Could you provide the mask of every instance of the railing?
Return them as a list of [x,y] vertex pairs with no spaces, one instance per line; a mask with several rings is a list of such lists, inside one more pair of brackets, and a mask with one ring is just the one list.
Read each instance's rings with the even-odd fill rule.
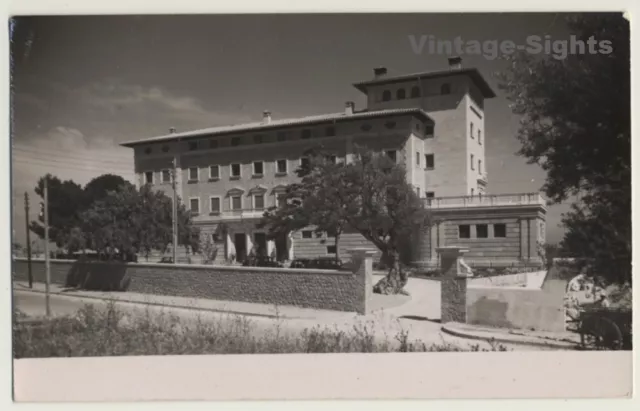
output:
[[248,209],[230,210],[226,210],[218,212],[206,212],[197,214],[198,216],[203,217],[208,217],[212,219],[235,219],[254,218],[258,218],[262,217],[267,208],[266,206],[264,209]]
[[425,206],[432,209],[443,208],[455,208],[503,206],[512,205],[546,205],[546,201],[540,193],[522,193],[520,194],[479,195],[469,196],[440,197],[429,199],[424,199]]

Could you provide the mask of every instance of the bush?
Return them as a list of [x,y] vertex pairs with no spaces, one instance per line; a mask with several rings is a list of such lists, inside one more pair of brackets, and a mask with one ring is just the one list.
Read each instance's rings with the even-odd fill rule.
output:
[[283,264],[270,257],[262,256],[251,256],[244,260],[242,266],[268,267],[283,267]]
[[313,269],[317,269],[338,270],[343,268],[343,265],[341,261],[336,261],[335,258],[327,257],[320,257],[313,259],[296,259],[291,262],[290,268]]

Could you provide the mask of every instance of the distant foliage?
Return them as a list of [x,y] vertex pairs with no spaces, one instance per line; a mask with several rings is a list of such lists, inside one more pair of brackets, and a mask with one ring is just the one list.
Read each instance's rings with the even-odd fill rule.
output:
[[586,43],[591,36],[599,41],[610,40],[614,51],[609,54],[570,54],[564,59],[556,59],[550,56],[542,57],[525,53],[517,53],[508,57],[509,69],[499,74],[499,86],[510,100],[514,114],[521,116],[521,125],[517,136],[522,145],[519,153],[531,163],[537,163],[546,171],[547,177],[543,189],[551,201],[559,202],[576,195],[580,198],[562,220],[567,232],[561,244],[562,251],[577,257],[594,257],[593,268],[611,281],[620,282],[631,281],[631,155],[630,50],[629,23],[620,13],[573,14],[565,20],[570,32]]

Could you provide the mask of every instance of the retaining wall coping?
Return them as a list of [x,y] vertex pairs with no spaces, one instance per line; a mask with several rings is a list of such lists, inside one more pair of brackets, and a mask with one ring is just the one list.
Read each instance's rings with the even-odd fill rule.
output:
[[[177,264],[126,262],[93,261],[89,260],[87,261],[80,261],[85,264],[123,265],[133,267],[146,267],[166,269],[177,268],[201,270],[233,271],[277,273],[284,274],[318,274],[327,275],[350,276],[356,275],[352,272],[335,270],[286,268],[274,267],[258,267],[236,266],[209,265],[197,264]],[[50,263],[55,264],[73,264],[81,260],[61,259],[49,259]],[[14,261],[28,262],[28,258],[14,258]],[[31,259],[32,262],[44,262],[44,259],[40,258],[38,259]]]

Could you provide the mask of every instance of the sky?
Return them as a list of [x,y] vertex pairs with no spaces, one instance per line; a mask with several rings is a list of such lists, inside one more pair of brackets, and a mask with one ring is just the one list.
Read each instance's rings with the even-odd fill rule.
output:
[[[559,14],[456,14],[290,15],[74,16],[16,18],[12,28],[12,172],[13,227],[16,240],[24,245],[25,233],[24,193],[31,195],[31,219],[36,218],[39,199],[33,190],[39,177],[48,173],[83,184],[104,173],[114,173],[133,181],[133,150],[119,146],[120,142],[166,134],[171,126],[180,131],[260,120],[265,109],[271,111],[273,118],[287,118],[343,111],[345,101],[354,101],[358,110],[365,107],[365,96],[350,85],[372,78],[372,67],[387,66],[390,75],[447,69],[447,55],[414,52],[409,36],[433,35],[436,39],[452,40],[459,36],[466,40],[511,40],[520,45],[528,35],[546,35],[566,39],[568,35]],[[520,119],[511,113],[508,101],[498,88],[494,73],[505,69],[505,62],[476,55],[462,55],[464,67],[477,67],[498,95],[485,103],[485,135],[489,194],[538,192],[545,181],[545,171],[515,154],[521,146],[516,136]],[[547,207],[547,242],[557,242],[562,238],[561,215],[569,209],[567,203]]]

